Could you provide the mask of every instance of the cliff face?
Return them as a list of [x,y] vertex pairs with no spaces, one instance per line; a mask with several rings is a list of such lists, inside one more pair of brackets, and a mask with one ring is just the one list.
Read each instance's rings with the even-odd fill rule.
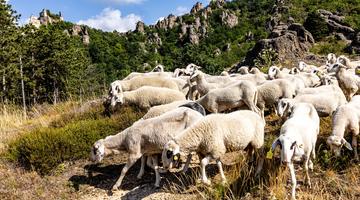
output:
[[49,11],[50,10],[44,9],[39,13],[39,17],[31,16],[30,19],[29,24],[33,25],[38,28],[42,25],[46,25],[55,23],[59,22],[64,21],[64,20],[60,11],[59,14],[54,14]]

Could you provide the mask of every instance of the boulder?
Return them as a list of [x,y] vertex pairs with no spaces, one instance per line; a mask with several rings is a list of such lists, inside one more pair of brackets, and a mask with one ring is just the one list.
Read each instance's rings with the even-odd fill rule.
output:
[[198,2],[192,7],[192,8],[190,12],[192,14],[194,14],[200,11],[203,7],[202,3]]

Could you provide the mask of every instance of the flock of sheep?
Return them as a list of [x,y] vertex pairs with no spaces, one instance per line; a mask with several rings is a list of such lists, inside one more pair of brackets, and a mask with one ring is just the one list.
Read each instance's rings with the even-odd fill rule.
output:
[[[360,96],[353,96],[359,93],[360,83],[359,69],[360,61],[352,61],[344,56],[337,57],[333,54],[329,54],[325,65],[319,67],[300,62],[298,67],[290,69],[272,66],[266,75],[256,68],[241,67],[238,74],[229,74],[225,71],[219,76],[211,76],[200,71],[201,67],[191,64],[184,69],[177,69],[173,72],[165,72],[160,64],[152,72],[144,73],[132,73],[122,80],[118,80],[112,83],[109,91],[109,95],[104,105],[110,107],[120,106],[126,104],[132,104],[149,111],[141,119],[120,133],[96,141],[91,150],[91,160],[99,162],[107,155],[119,153],[124,150],[129,153],[128,160],[112,190],[118,190],[127,171],[141,157],[141,168],[137,177],[141,178],[144,173],[145,164],[154,169],[156,177],[155,186],[160,187],[160,173],[175,167],[183,166],[183,172],[187,170],[192,157],[192,153],[196,153],[200,159],[201,173],[201,181],[205,184],[210,184],[205,168],[212,161],[216,162],[221,176],[222,182],[226,182],[220,158],[227,152],[231,151],[248,150],[250,156],[255,151],[263,154],[265,120],[264,115],[265,108],[273,111],[284,120],[279,137],[273,142],[271,150],[274,151],[278,145],[281,149],[281,162],[289,167],[291,175],[292,187],[291,198],[295,199],[296,178],[293,161],[303,161],[306,174],[306,183],[311,186],[308,169],[313,169],[312,159],[315,159],[315,150],[317,137],[319,133],[319,117],[332,116],[332,132],[327,139],[327,143],[336,155],[340,155],[340,150],[342,146],[354,151],[356,160],[358,160],[357,145],[357,138],[359,134],[360,116]],[[352,132],[352,145],[343,138],[346,131]],[[262,167],[263,159],[260,159],[256,173],[258,174]],[[162,166],[159,166],[159,160],[161,156]]]

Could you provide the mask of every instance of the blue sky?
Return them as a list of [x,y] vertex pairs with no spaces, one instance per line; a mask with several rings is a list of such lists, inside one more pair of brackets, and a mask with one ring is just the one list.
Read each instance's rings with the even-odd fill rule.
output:
[[70,22],[84,24],[107,31],[117,30],[122,32],[130,29],[134,29],[135,23],[139,20],[144,21],[147,25],[155,23],[160,17],[165,17],[171,13],[176,15],[180,15],[190,11],[192,7],[197,1],[201,2],[205,7],[209,2],[209,0],[60,0],[9,0],[8,3],[21,15],[20,24],[24,24],[32,14],[33,15],[38,16],[39,12],[44,8],[50,9],[54,13],[61,11],[65,20]]

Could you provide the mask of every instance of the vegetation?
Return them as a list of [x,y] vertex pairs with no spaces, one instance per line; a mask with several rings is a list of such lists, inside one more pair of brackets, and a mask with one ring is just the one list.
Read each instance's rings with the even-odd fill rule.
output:
[[99,105],[79,115],[74,113],[70,114],[65,114],[51,124],[52,126],[45,128],[40,128],[22,135],[22,136],[10,143],[6,157],[21,164],[25,168],[35,170],[41,174],[47,174],[53,171],[59,165],[66,161],[73,161],[84,158],[88,158],[91,145],[97,140],[117,133],[126,128],[139,119],[143,114],[141,111],[130,107],[124,108],[117,114],[111,118],[101,117],[101,105]]

